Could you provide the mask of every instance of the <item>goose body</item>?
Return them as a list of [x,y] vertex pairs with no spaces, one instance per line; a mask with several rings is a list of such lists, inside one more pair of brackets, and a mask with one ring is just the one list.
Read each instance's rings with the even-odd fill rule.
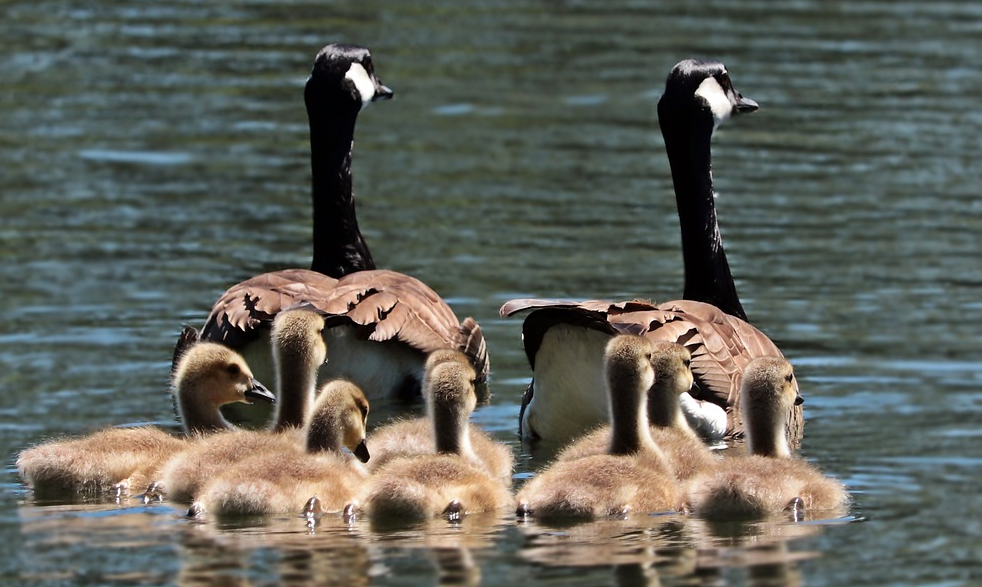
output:
[[[386,425],[373,432],[370,438],[373,453],[373,457],[369,465],[370,470],[377,470],[396,458],[436,453],[433,425],[428,417],[413,419],[396,421]],[[514,460],[511,450],[506,446],[496,441],[487,433],[474,426],[467,426],[467,443],[461,443],[461,456],[479,468],[505,483],[510,483],[514,465]],[[430,371],[440,362],[457,362],[463,365],[468,365],[467,357],[456,351],[439,351],[429,355],[425,370]],[[461,409],[466,409],[466,404],[458,404]]]
[[202,438],[168,460],[161,469],[156,489],[165,493],[173,501],[188,502],[194,499],[204,483],[247,455],[288,452],[303,444],[302,430],[315,395],[317,371],[327,358],[327,348],[323,338],[324,318],[319,313],[303,308],[293,308],[278,313],[271,326],[277,375],[278,399],[275,419],[268,430],[232,430]]
[[[187,446],[188,441],[151,425],[129,428],[108,428],[82,438],[46,442],[22,451],[17,458],[17,469],[24,481],[38,492],[61,492],[70,491],[90,493],[113,491],[120,493],[145,489],[154,478],[164,461]],[[172,383],[177,406],[186,434],[196,436],[231,427],[218,409],[223,405],[236,402],[273,401],[274,396],[254,379],[246,362],[232,350],[217,344],[201,343],[188,347],[176,363]]]
[[[688,479],[701,472],[715,468],[716,459],[706,445],[702,442],[683,415],[680,397],[686,395],[693,383],[693,378],[689,365],[691,360],[689,351],[677,343],[661,342],[652,345],[652,362],[655,373],[655,384],[647,391],[647,411],[651,437],[663,452],[675,477],[681,480]],[[557,460],[572,460],[606,452],[611,440],[611,428],[608,424],[569,445],[558,455]]]
[[[202,486],[191,509],[193,515],[238,516],[245,515],[262,516],[299,513],[314,497],[318,513],[339,511],[352,502],[367,476],[367,471],[358,461],[367,462],[370,455],[365,441],[368,403],[359,387],[343,380],[334,380],[325,384],[320,391],[305,431],[305,444],[291,446],[289,450],[253,454],[231,464]],[[358,460],[343,452],[346,447]]]
[[689,502],[693,511],[701,517],[712,520],[753,519],[792,510],[795,517],[822,512],[838,515],[844,513],[849,501],[848,493],[839,481],[826,477],[816,468],[805,461],[793,457],[784,432],[790,405],[802,402],[795,386],[792,367],[785,359],[776,357],[762,357],[754,360],[747,368],[743,378],[742,405],[749,456],[725,458],[715,470],[695,477],[691,482]]
[[[740,375],[751,360],[759,356],[781,356],[780,350],[766,335],[748,323],[737,293],[724,251],[716,217],[711,167],[710,139],[719,124],[732,115],[757,110],[757,104],[736,92],[722,62],[685,60],[676,65],[668,77],[666,90],[658,104],[659,120],[671,166],[681,228],[685,278],[684,299],[659,304],[642,300],[619,302],[597,300],[580,303],[545,299],[519,299],[506,302],[499,311],[502,317],[530,311],[522,326],[525,349],[534,377],[524,397],[519,427],[523,438],[565,441],[607,421],[601,389],[603,347],[609,337],[623,333],[640,334],[654,341],[681,342],[691,351],[696,385],[692,391],[694,399],[711,402],[727,411],[726,436],[738,437],[744,432],[739,410]],[[716,410],[687,410],[694,427],[709,432],[718,429]],[[803,421],[799,406],[794,408],[788,423],[788,437],[799,439]]]
[[646,338],[631,335],[613,337],[607,345],[604,357],[607,394],[610,402],[611,426],[604,454],[592,454],[578,458],[568,455],[528,481],[517,494],[517,512],[520,517],[590,519],[633,512],[648,513],[678,510],[682,506],[684,496],[666,456],[651,437],[646,408],[648,391],[655,382],[651,343]]
[[435,360],[428,363],[424,384],[427,412],[435,451],[427,454],[394,458],[373,473],[364,491],[363,508],[375,523],[422,521],[440,515],[456,520],[462,515],[496,511],[511,504],[511,496],[506,483],[488,473],[476,460],[470,446],[469,417],[477,402],[474,384],[476,374],[466,360]]
[[466,351],[483,384],[488,372],[487,351],[479,325],[470,317],[461,322],[443,299],[427,285],[414,277],[377,268],[358,227],[352,185],[351,162],[354,131],[358,112],[369,103],[390,98],[393,93],[375,75],[369,50],[355,45],[327,45],[318,53],[304,92],[310,127],[313,215],[313,256],[311,269],[289,269],[262,274],[232,286],[215,303],[202,330],[202,337],[239,349],[259,373],[271,372],[269,326],[277,312],[305,301],[328,316],[328,340],[337,359],[322,368],[319,379],[346,378],[357,384],[370,399],[418,395],[426,355],[434,350],[448,348]]

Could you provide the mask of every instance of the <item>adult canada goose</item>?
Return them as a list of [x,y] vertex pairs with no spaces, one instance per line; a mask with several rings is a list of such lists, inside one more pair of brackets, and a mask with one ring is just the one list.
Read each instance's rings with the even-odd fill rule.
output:
[[318,312],[299,307],[278,312],[271,327],[278,382],[278,397],[276,417],[267,430],[234,430],[204,438],[169,459],[162,468],[154,492],[162,491],[175,501],[191,501],[205,481],[247,455],[270,452],[290,451],[303,443],[301,429],[307,422],[307,416],[315,397],[317,369],[326,361],[327,348],[323,339],[324,319]]
[[[94,493],[111,490],[117,493],[127,492],[134,488],[145,489],[165,459],[186,447],[186,441],[152,425],[129,428],[109,428],[82,438],[48,442],[23,450],[17,458],[17,470],[27,484],[40,492],[78,491]],[[272,402],[274,397],[266,388],[256,381],[242,357],[227,347],[211,343],[199,343],[187,348],[174,368],[172,384],[180,417],[187,435],[200,435],[231,427],[218,409],[223,405],[236,402],[250,403],[255,400]]]
[[382,524],[420,521],[442,515],[453,521],[466,514],[492,512],[511,504],[511,496],[507,485],[502,479],[493,477],[484,468],[474,465],[469,446],[469,417],[477,402],[474,382],[476,374],[470,365],[451,360],[430,364],[425,379],[425,398],[435,451],[427,454],[392,459],[371,476],[364,491],[363,508],[373,522]]
[[[676,479],[688,479],[698,473],[712,469],[717,459],[689,425],[681,409],[680,397],[687,394],[694,381],[690,366],[691,355],[686,348],[676,343],[659,342],[652,344],[652,363],[655,381],[647,393],[647,414],[652,438],[666,456]],[[562,450],[556,460],[572,460],[595,454],[603,454],[610,444],[611,427],[607,425],[585,436]]]
[[[606,404],[602,394],[602,346],[616,333],[637,333],[652,339],[682,343],[692,352],[692,370],[697,380],[692,396],[725,408],[728,415],[727,435],[740,436],[743,431],[739,408],[740,373],[753,357],[782,354],[769,338],[746,321],[725,255],[716,217],[712,177],[710,140],[716,127],[730,116],[757,110],[757,104],[736,92],[722,62],[687,60],[676,65],[667,78],[666,89],[658,104],[659,120],[671,166],[681,228],[685,278],[684,299],[660,304],[639,300],[618,303],[607,301],[570,302],[555,300],[518,299],[507,302],[499,309],[502,317],[532,309],[523,324],[523,341],[534,376],[521,405],[520,432],[525,439],[566,440],[606,420]],[[788,421],[788,436],[795,441],[800,437],[804,416],[796,405]]]
[[257,275],[228,289],[214,305],[202,330],[202,337],[239,349],[258,373],[269,373],[269,322],[284,308],[305,301],[328,316],[326,336],[332,349],[332,361],[321,370],[321,380],[344,377],[357,384],[371,399],[418,395],[425,356],[436,349],[451,348],[467,352],[483,384],[488,372],[487,352],[480,326],[469,317],[462,324],[445,301],[427,285],[412,277],[392,271],[378,270],[358,227],[352,184],[351,162],[354,130],[358,112],[373,101],[389,99],[394,93],[377,79],[368,48],[352,45],[331,44],[318,53],[304,93],[310,127],[313,215],[313,258],[310,270],[290,269]]
[[816,511],[843,513],[849,502],[848,493],[839,481],[826,477],[816,468],[805,461],[794,458],[784,432],[791,405],[803,402],[795,387],[792,367],[785,359],[776,357],[758,357],[745,368],[742,384],[742,408],[748,449],[752,455],[744,457],[729,457],[720,462],[716,470],[696,477],[691,481],[689,498],[692,510],[701,517],[715,520],[756,518],[789,510],[796,519]]
[[684,496],[665,455],[651,437],[647,415],[647,393],[655,382],[652,345],[645,337],[624,335],[611,338],[605,348],[604,366],[611,424],[606,453],[558,461],[528,481],[516,495],[518,517],[589,519],[632,512],[647,513],[676,510],[681,507]]
[[[433,425],[429,417],[395,421],[374,431],[370,438],[374,458],[369,463],[370,470],[377,470],[394,458],[435,453],[435,445]],[[438,430],[439,434],[460,434],[462,440],[457,452],[472,464],[485,470],[494,477],[510,483],[514,462],[512,452],[509,447],[496,441],[487,433],[474,426],[466,425],[466,432],[457,428]],[[460,352],[445,350],[432,353],[427,360],[425,373],[432,373],[435,366],[443,362],[455,362],[464,366],[469,365],[468,358]],[[466,424],[467,414],[448,415],[448,421]],[[451,407],[462,411],[470,409],[465,403],[451,404]],[[428,390],[433,385],[424,385]]]
[[360,463],[342,450],[346,448],[364,462],[370,459],[365,437],[369,405],[362,391],[352,383],[342,380],[332,380],[322,387],[305,430],[306,443],[287,451],[254,454],[231,464],[203,486],[189,512],[193,516],[208,514],[219,516],[242,515],[267,515],[297,513],[316,504],[317,512],[340,511],[353,500],[367,476],[367,470]]

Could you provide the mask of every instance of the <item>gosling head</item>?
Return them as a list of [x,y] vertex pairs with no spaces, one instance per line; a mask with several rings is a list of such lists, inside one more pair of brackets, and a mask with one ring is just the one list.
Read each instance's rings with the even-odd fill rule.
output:
[[691,368],[691,352],[683,346],[673,342],[659,342],[653,344],[652,355],[652,364],[655,371],[656,385],[675,395],[679,395],[690,390],[694,383],[694,377]]
[[604,360],[605,375],[612,400],[618,395],[636,404],[638,395],[643,398],[655,382],[654,362],[652,342],[641,336],[629,335],[620,335],[611,339],[606,346]]
[[649,424],[662,428],[674,428],[691,432],[691,428],[686,421],[681,408],[681,395],[693,388],[694,378],[690,367],[691,354],[685,347],[673,342],[658,342],[652,344],[652,366],[655,372],[655,382],[648,392],[647,409]]
[[458,350],[450,349],[439,349],[430,353],[427,357],[424,367],[424,372],[429,373],[438,364],[446,362],[454,362],[466,365],[471,364],[467,356]]
[[678,121],[695,119],[704,121],[711,134],[720,124],[734,115],[753,112],[760,108],[756,102],[744,97],[734,88],[724,64],[719,61],[688,59],[675,64],[666,81],[666,89],[658,103],[658,113],[663,132]]
[[349,107],[356,113],[372,102],[389,99],[394,95],[393,91],[381,83],[375,74],[371,55],[367,47],[345,44],[329,44],[322,48],[317,55],[305,89],[305,100],[309,113],[314,114],[336,107]]
[[190,347],[183,352],[172,372],[172,383],[178,411],[187,433],[202,433],[229,427],[218,409],[225,404],[240,402],[249,404],[254,401],[275,402],[275,396],[264,386],[255,379],[248,365],[238,353],[217,343],[201,342]]
[[788,415],[793,407],[804,402],[797,389],[791,364],[785,359],[778,357],[759,357],[750,362],[744,370],[741,388],[741,400],[743,418],[746,425],[746,434],[749,447],[752,453],[773,456],[788,456],[790,452],[785,435],[785,428]]
[[315,370],[327,360],[327,347],[323,337],[325,323],[323,315],[305,306],[287,309],[278,313],[273,321],[271,335],[274,357],[277,363],[288,360],[294,365],[303,365]]
[[348,449],[362,462],[369,462],[370,454],[366,443],[369,403],[362,390],[356,385],[346,380],[337,379],[325,383],[322,387],[310,415],[307,430],[307,450],[311,452],[332,450],[339,451],[342,446]]
[[[244,359],[235,351],[217,343],[201,342],[191,347],[183,355],[176,366],[173,381],[175,392],[179,398],[184,394],[193,394],[198,398],[197,403],[202,404],[206,403],[218,407],[226,404],[239,402],[248,404],[258,400],[273,403],[276,398],[266,387],[256,380]],[[200,401],[203,396],[208,401]]]

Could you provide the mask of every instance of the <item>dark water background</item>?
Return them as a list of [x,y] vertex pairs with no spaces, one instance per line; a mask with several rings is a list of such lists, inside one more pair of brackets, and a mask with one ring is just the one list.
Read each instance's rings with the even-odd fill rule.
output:
[[[969,585],[982,583],[982,362],[982,206],[979,196],[982,115],[982,5],[957,2],[643,2],[480,2],[76,2],[33,0],[0,4],[0,451],[7,465],[0,489],[0,582],[12,584],[338,584]],[[514,435],[520,395],[529,373],[520,340],[521,319],[499,320],[498,305],[514,296],[677,299],[683,283],[677,219],[655,108],[669,68],[682,57],[715,57],[727,64],[737,89],[762,104],[760,112],[727,125],[714,141],[718,205],[727,251],[750,319],[778,342],[796,366],[806,400],[807,427],[802,454],[845,482],[857,500],[849,518],[831,523],[708,527],[684,518],[644,518],[553,529],[476,518],[401,532],[379,532],[326,519],[313,529],[291,518],[222,526],[190,522],[168,503],[39,504],[19,483],[12,464],[18,450],[43,438],[121,423],[174,422],[165,387],[171,348],[182,323],[201,324],[210,305],[228,285],[261,271],[309,264],[309,161],[302,87],[316,50],[329,41],[371,46],[379,76],[398,96],[368,109],[358,121],[354,170],[361,225],[380,265],[418,276],[483,325],[492,353],[494,399],[474,417],[519,453],[518,484],[543,461],[524,452]]]

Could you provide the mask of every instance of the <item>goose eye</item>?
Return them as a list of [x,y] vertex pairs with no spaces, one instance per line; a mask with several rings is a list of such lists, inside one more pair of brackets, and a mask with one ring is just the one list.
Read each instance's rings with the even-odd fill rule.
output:
[[226,366],[226,372],[233,376],[238,376],[241,372],[239,365],[233,363]]

